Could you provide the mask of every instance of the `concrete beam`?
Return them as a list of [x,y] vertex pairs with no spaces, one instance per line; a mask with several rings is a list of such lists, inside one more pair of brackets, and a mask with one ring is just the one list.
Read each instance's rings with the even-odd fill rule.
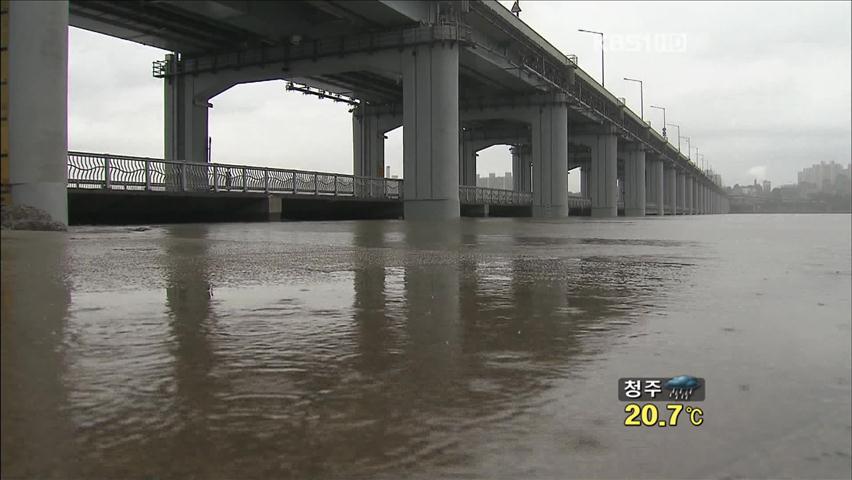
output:
[[618,138],[613,132],[595,135],[580,135],[571,137],[572,142],[587,146],[591,149],[591,175],[590,179],[591,213],[593,217],[617,217],[617,168]]
[[677,169],[673,166],[667,165],[664,167],[665,177],[665,189],[666,207],[672,216],[677,214]]
[[625,196],[624,200],[625,216],[644,216],[646,208],[646,196],[645,179],[646,159],[645,152],[641,147],[627,150],[624,165],[625,172],[624,176],[625,182]]
[[67,188],[67,88],[68,66],[68,2],[64,0],[50,1],[11,1],[7,3],[9,9],[8,46],[8,125],[9,179],[12,204],[34,207],[46,212],[56,222],[68,225]]
[[538,107],[538,114],[534,116],[532,124],[533,204],[533,216],[538,217],[563,217],[568,216],[567,182],[568,144],[568,118],[567,105],[562,102],[556,101],[551,104]]
[[430,220],[453,219],[459,217],[459,168],[458,45],[452,43],[439,46],[419,46],[402,52],[403,73],[404,163],[404,217],[410,220]]

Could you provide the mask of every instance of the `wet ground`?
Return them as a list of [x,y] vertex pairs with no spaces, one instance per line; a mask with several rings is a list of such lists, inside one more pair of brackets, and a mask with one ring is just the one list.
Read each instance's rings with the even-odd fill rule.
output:
[[[528,219],[482,219],[438,226],[389,221],[184,225],[150,227],[73,227],[68,233],[2,232],[2,471],[4,477],[167,478],[638,478],[849,478],[852,471],[850,233],[850,215],[744,215],[638,219],[539,221]],[[702,426],[624,427],[625,405],[617,396],[617,378],[671,376],[686,373],[708,379]]]

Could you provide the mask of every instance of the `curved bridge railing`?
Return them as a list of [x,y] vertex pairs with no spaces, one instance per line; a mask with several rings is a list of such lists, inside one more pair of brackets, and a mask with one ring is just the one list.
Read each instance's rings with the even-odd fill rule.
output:
[[160,192],[242,192],[324,196],[344,196],[369,199],[402,199],[402,180],[356,176],[352,175],[237,165],[210,163],[203,164],[179,162],[152,158],[78,152],[69,151],[67,164],[68,188]]
[[532,194],[528,192],[521,192],[510,190],[469,186],[459,186],[459,201],[463,204],[513,205],[523,206],[532,204]]
[[[151,158],[69,151],[67,167],[67,188],[82,189],[151,192],[180,192],[184,193],[217,192],[232,192],[351,197],[365,199],[401,200],[403,196],[403,180],[252,166],[211,163],[189,163]],[[507,205],[528,206],[532,204],[532,193],[471,186],[459,186],[460,203],[467,204]],[[589,200],[578,197],[569,197],[569,206],[582,206]]]

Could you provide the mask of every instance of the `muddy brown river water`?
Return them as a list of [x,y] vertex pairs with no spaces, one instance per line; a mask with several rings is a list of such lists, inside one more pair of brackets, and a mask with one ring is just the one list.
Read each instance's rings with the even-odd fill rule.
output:
[[[714,478],[849,478],[852,467],[851,241],[849,215],[730,215],[609,220],[466,219],[454,224],[420,225],[396,221],[170,225],[138,231],[128,227],[74,227],[67,233],[2,232],[2,474],[4,478]],[[617,378],[670,376],[684,373],[707,378],[702,426],[625,427],[625,403],[617,399]]]

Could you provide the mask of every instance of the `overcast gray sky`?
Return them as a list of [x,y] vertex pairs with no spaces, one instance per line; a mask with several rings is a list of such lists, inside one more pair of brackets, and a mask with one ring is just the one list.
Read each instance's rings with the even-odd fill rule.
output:
[[[645,116],[657,130],[662,126],[662,114],[648,105],[666,106],[668,122],[681,125],[681,131],[729,185],[769,179],[776,185],[796,182],[796,171],[823,160],[847,164],[852,156],[852,50],[850,43],[850,2],[683,2],[565,2],[521,0],[521,18],[563,52],[578,55],[580,66],[595,78],[600,79],[600,50],[598,37],[576,31],[581,28],[606,32],[606,87],[617,96],[625,97],[629,107],[639,113],[639,84],[623,81],[623,76],[644,80]],[[151,61],[163,58],[164,51],[72,28],[70,32],[69,81],[69,148],[79,150],[163,157],[163,85],[151,75]],[[351,117],[347,105],[285,91],[283,81],[238,86],[214,98],[210,122],[213,161],[352,173]],[[511,170],[508,148],[500,146],[480,152],[479,174]],[[402,136],[400,128],[389,134],[386,157],[393,174],[401,175]],[[674,143],[677,134],[670,128],[669,137]],[[568,184],[577,190],[576,177]]]

